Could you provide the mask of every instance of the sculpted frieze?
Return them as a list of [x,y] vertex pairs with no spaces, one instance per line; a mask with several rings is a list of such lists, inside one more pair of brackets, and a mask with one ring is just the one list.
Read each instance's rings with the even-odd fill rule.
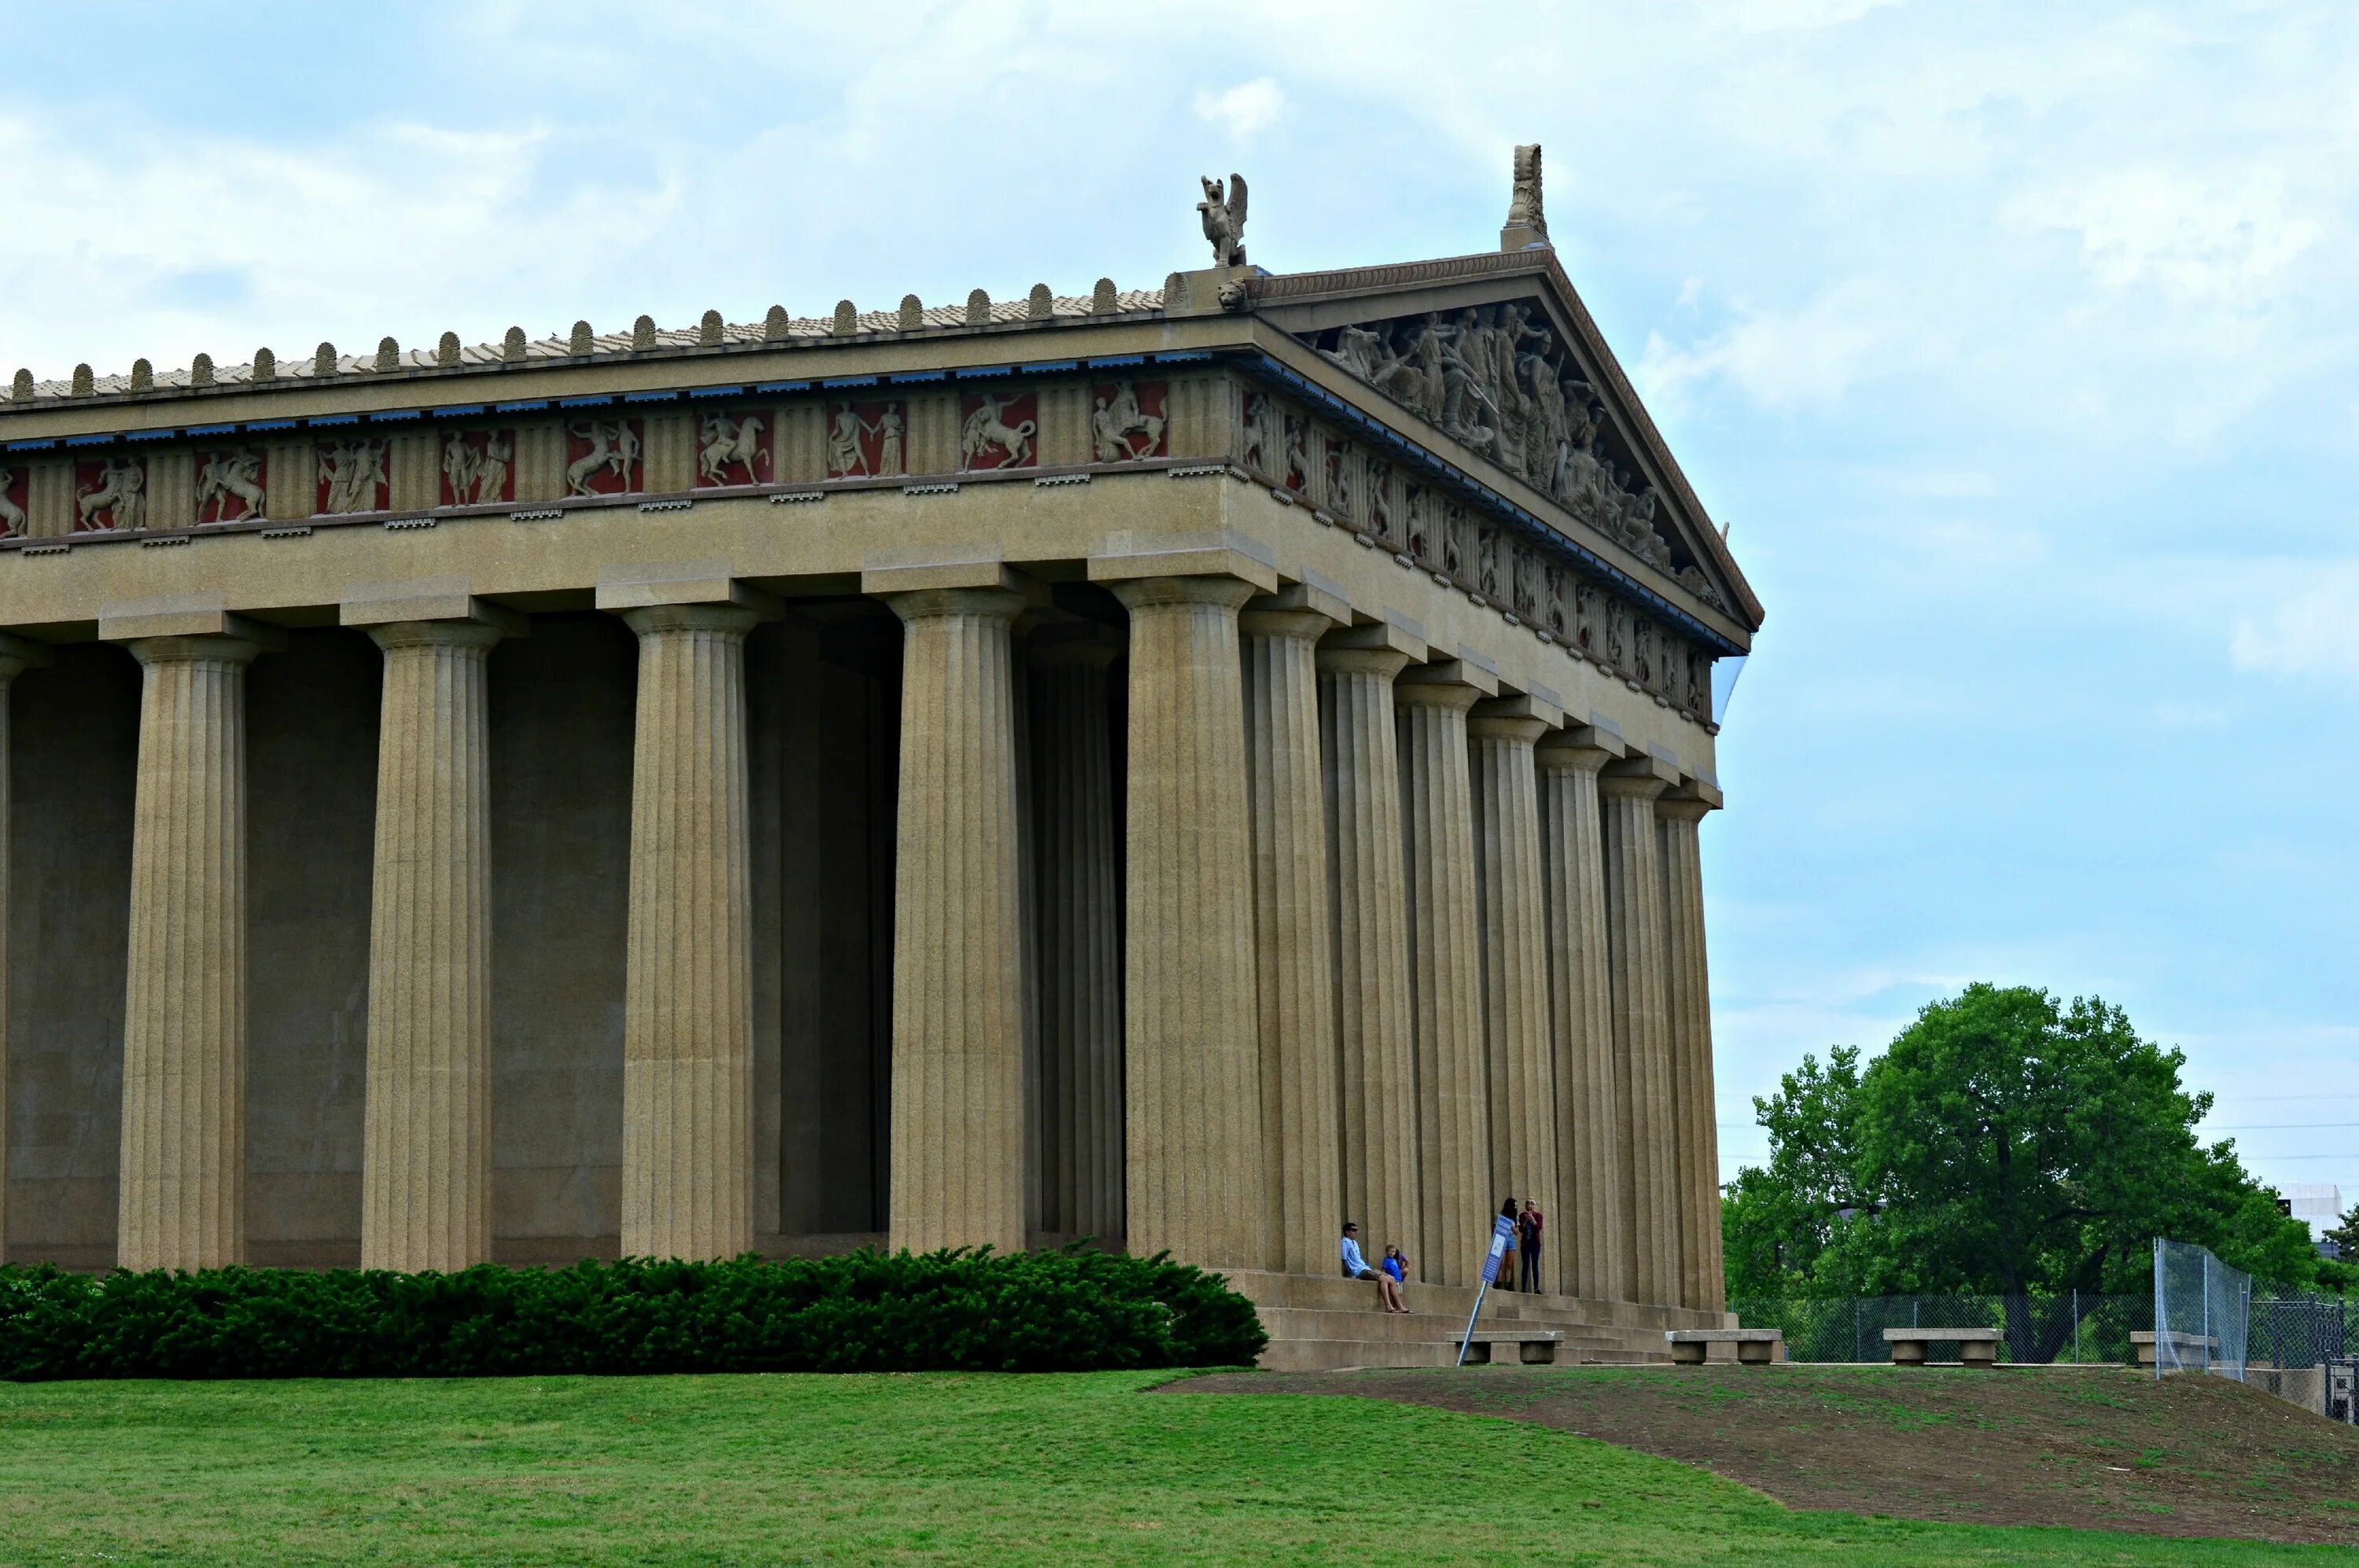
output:
[[513,502],[516,498],[514,464],[516,443],[516,431],[509,430],[478,430],[451,432],[444,441],[441,461],[441,504],[447,506]]
[[699,442],[699,466],[696,483],[699,488],[753,485],[767,482],[773,474],[769,422],[751,412],[741,416],[723,413],[710,415],[701,421]]
[[146,464],[144,457],[116,457],[77,463],[75,474],[77,506],[73,527],[75,532],[140,528],[146,525]]
[[1092,441],[1094,462],[1114,463],[1167,455],[1169,384],[1158,382],[1141,383],[1126,379],[1093,387]]
[[26,533],[28,526],[29,489],[29,474],[27,471],[0,463],[0,538],[16,537]]
[[571,496],[634,494],[643,488],[644,423],[638,419],[591,420],[568,426],[567,464],[564,475],[566,495]]
[[389,506],[388,445],[383,441],[352,440],[323,443],[316,449],[317,485],[314,504],[319,513],[331,514],[384,511]]
[[[265,453],[248,448],[198,452],[195,493],[195,520],[200,526],[259,518],[264,514],[267,464]],[[119,516],[115,527],[137,526],[121,521]]]

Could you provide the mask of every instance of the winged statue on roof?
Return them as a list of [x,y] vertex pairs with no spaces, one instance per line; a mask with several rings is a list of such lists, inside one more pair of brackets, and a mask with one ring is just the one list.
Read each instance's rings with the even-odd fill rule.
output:
[[1200,177],[1205,199],[1197,204],[1202,222],[1203,233],[1213,247],[1215,267],[1243,266],[1246,260],[1242,236],[1247,214],[1247,186],[1241,174],[1232,173],[1224,188],[1223,182],[1211,177]]

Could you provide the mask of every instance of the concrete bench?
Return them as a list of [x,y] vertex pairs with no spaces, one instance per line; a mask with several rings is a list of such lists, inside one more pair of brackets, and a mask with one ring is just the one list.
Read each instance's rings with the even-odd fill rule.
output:
[[[2159,1336],[2168,1340],[2176,1359],[2182,1363],[2191,1360],[2207,1365],[2218,1350],[2218,1339],[2195,1334],[2172,1331]],[[2151,1331],[2133,1331],[2129,1336],[2137,1367],[2149,1370],[2156,1367],[2158,1333]]]
[[1709,1345],[1715,1344],[1734,1344],[1739,1363],[1750,1365],[1767,1365],[1783,1358],[1782,1330],[1764,1328],[1665,1331],[1675,1365],[1704,1365]]
[[1470,1365],[1491,1364],[1496,1357],[1496,1347],[1513,1345],[1517,1347],[1519,1360],[1524,1364],[1553,1364],[1563,1334],[1554,1331],[1526,1330],[1522,1331],[1487,1331],[1475,1333],[1465,1339],[1464,1363]]
[[1883,1333],[1894,1366],[1926,1366],[1930,1344],[1951,1340],[1960,1345],[1961,1364],[1967,1367],[1995,1367],[2000,1331],[1995,1328],[1933,1327],[1886,1328]]

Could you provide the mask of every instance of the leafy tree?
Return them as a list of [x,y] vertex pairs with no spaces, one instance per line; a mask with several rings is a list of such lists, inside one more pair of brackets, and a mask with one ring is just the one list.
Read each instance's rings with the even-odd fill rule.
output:
[[[2017,1301],[2034,1291],[2132,1291],[2149,1286],[2152,1238],[2160,1236],[2208,1245],[2227,1262],[2277,1285],[2320,1283],[2319,1261],[2302,1226],[2278,1214],[2273,1194],[2250,1181],[2228,1141],[2204,1146],[2195,1134],[2212,1100],[2180,1084],[2183,1053],[2142,1040],[2121,1009],[2090,997],[2063,1004],[2043,990],[1976,985],[1929,1007],[1863,1070],[1853,1049],[1837,1048],[1823,1069],[1810,1057],[1756,1109],[1772,1144],[1767,1166],[1741,1170],[1723,1206],[1730,1281],[1735,1293],[1877,1294],[1924,1291],[2000,1294]],[[2017,1359],[2045,1359],[2054,1348],[2032,1344],[2027,1312],[2010,1307],[2010,1340]]]

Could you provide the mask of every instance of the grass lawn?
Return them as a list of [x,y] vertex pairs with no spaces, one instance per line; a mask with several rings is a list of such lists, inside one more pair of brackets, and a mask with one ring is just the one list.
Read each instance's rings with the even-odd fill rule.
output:
[[1017,1377],[932,1374],[391,1382],[98,1383],[0,1386],[0,1561],[207,1563],[1134,1563],[1951,1564],[2233,1564],[2353,1560],[2342,1552],[2070,1531],[1917,1523],[1789,1509],[1698,1469],[1533,1424],[1365,1399],[1148,1396],[1166,1373]]

